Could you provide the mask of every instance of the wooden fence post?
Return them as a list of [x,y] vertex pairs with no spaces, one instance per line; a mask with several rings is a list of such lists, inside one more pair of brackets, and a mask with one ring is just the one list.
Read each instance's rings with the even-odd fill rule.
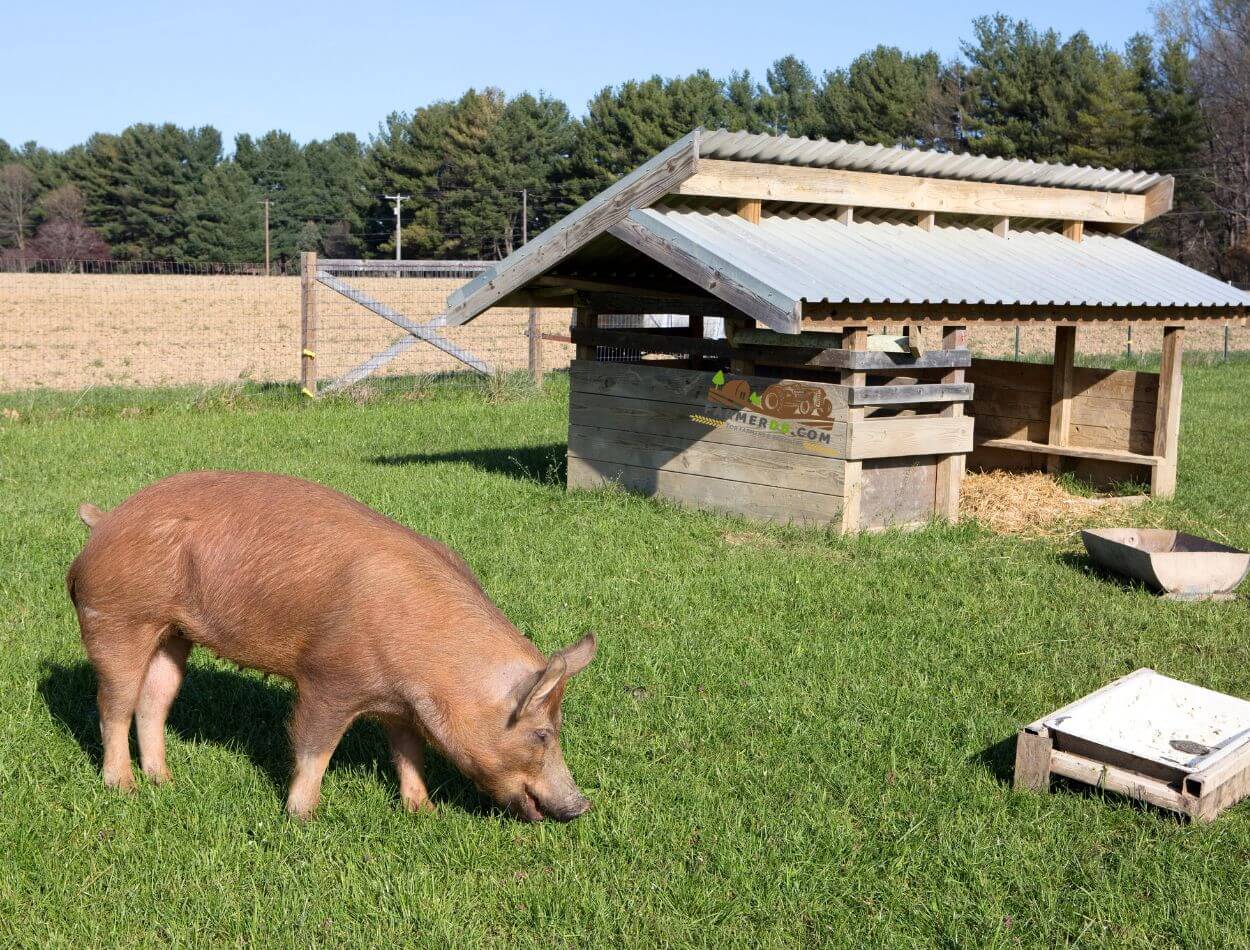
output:
[[[936,486],[935,509],[936,514],[951,523],[958,523],[962,481],[966,462],[964,453],[940,457],[936,464],[935,482]],[[967,332],[964,326],[950,326],[942,328],[942,349],[964,349],[967,345]],[[965,369],[960,368],[947,371],[942,378],[943,384],[962,384],[965,380]],[[963,417],[965,404],[956,401],[942,409],[940,415],[944,417]]]
[[541,386],[544,373],[542,358],[542,342],[538,308],[530,307],[528,317],[528,361],[529,371],[536,386]]
[[315,397],[317,393],[317,370],[316,361],[317,327],[316,287],[317,255],[315,251],[301,253],[301,286],[300,300],[301,334],[300,380],[301,392],[306,396]]
[[[1071,424],[1074,368],[1076,341],[1076,328],[1072,326],[1058,326],[1055,330],[1055,344],[1049,424],[1049,444],[1055,446],[1065,446],[1069,444]],[[1054,475],[1061,474],[1063,467],[1063,457],[1058,455],[1050,455],[1047,459],[1048,471]]]
[[1165,326],[1163,335],[1154,438],[1154,454],[1162,458],[1152,472],[1151,494],[1156,497],[1170,497],[1175,493],[1182,393],[1182,380],[1181,367],[1184,330],[1182,326]]
[[[573,320],[573,327],[587,329],[595,329],[598,325],[598,314],[584,306],[579,306],[574,309]],[[576,344],[575,358],[580,361],[595,361],[597,354],[597,346],[592,344]]]
[[[845,534],[859,531],[861,526],[862,462],[849,460],[844,463],[844,491],[841,532]],[[868,326],[845,326],[842,332],[842,348],[854,351],[863,351],[868,349]],[[842,386],[863,386],[867,384],[866,372],[842,370],[839,375]],[[849,408],[847,412],[847,430],[849,439],[856,423],[865,417],[864,408]]]

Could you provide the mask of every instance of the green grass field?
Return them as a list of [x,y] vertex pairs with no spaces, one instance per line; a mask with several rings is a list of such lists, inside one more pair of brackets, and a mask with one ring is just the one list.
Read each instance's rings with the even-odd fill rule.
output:
[[[1250,944],[1250,804],[1205,827],[1072,786],[1045,797],[1010,790],[1015,728],[1141,665],[1239,695],[1250,696],[1250,617],[1246,602],[1179,605],[1089,573],[1074,538],[1060,543],[994,536],[972,524],[850,539],[693,513],[616,492],[566,495],[561,486],[567,392],[555,377],[540,396],[519,388],[437,383],[418,394],[307,404],[279,389],[1,398],[0,449],[0,944],[22,946],[308,945],[452,946],[653,945],[1237,946]],[[148,482],[175,471],[213,467],[282,471],[324,482],[461,551],[509,617],[547,652],[594,629],[600,655],[565,698],[565,755],[595,809],[571,825],[515,823],[492,810],[448,767],[433,763],[436,815],[402,813],[381,732],[366,723],[351,731],[328,772],[319,819],[303,826],[283,816],[289,689],[197,653],[170,722],[172,785],[121,798],[101,787],[93,674],[85,662],[62,576],[86,536],[73,511],[82,499],[110,507]],[[1179,494],[1150,517],[1243,546],[1250,545],[1250,362],[1187,369]]]

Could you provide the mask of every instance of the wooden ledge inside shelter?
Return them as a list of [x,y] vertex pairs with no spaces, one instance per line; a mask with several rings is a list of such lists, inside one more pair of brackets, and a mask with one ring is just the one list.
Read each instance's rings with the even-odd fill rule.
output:
[[1054,474],[1070,470],[1101,488],[1123,483],[1149,483],[1152,496],[1168,497],[1175,491],[1181,402],[1181,361],[1183,329],[1177,325],[1164,328],[1160,373],[1088,368],[1075,366],[1077,329],[1060,325],[1055,331],[1055,360],[1051,365],[999,360],[974,360],[968,374],[977,390],[969,409],[976,419],[975,447],[968,464],[978,468],[1049,471]]

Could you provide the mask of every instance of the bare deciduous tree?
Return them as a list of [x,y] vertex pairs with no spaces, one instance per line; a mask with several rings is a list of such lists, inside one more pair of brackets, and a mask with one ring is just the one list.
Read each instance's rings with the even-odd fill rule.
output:
[[62,262],[63,269],[70,271],[78,268],[83,261],[108,260],[111,250],[98,233],[86,224],[85,201],[79,188],[73,184],[66,184],[46,193],[38,205],[46,218],[29,245],[31,253],[37,258]]
[[86,204],[85,199],[77,185],[70,183],[48,191],[40,200],[39,206],[47,220],[60,220],[86,225]]
[[1209,137],[1209,155],[1205,167],[1185,170],[1203,182],[1218,215],[1217,232],[1204,235],[1211,245],[1214,266],[1222,277],[1246,279],[1250,272],[1250,4],[1245,0],[1174,0],[1155,9],[1162,35],[1183,41],[1191,52],[1193,75]]
[[8,163],[0,167],[0,245],[16,247],[22,268],[26,265],[28,237],[30,233],[35,199],[38,192],[38,182],[34,175],[26,166],[16,163]]
[[109,260],[110,248],[97,232],[79,221],[60,218],[54,218],[40,225],[34,239],[29,242],[29,250],[34,257],[42,260],[57,261],[63,270],[69,272],[79,269],[82,262]]

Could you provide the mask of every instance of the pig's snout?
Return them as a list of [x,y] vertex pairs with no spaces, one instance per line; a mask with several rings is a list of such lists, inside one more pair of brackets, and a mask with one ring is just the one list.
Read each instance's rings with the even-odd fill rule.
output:
[[580,794],[575,800],[551,811],[550,817],[563,822],[571,821],[590,810],[591,804],[589,800]]
[[579,793],[560,799],[547,799],[527,789],[518,801],[514,802],[511,810],[516,817],[526,821],[534,822],[551,819],[563,822],[571,821],[590,810],[591,804],[587,798]]

